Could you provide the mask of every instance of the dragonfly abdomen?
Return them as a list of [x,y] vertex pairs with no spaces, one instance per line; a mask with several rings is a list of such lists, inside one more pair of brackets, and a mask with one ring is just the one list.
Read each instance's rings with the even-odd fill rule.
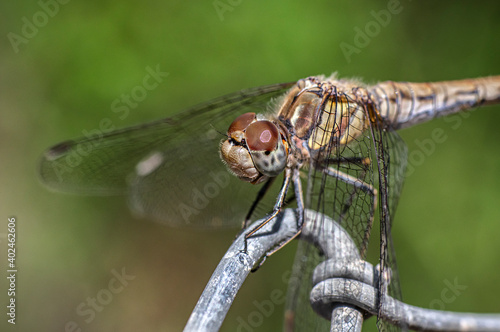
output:
[[425,83],[394,82],[390,81],[378,83],[369,89],[371,98],[375,103],[381,117],[385,119],[393,128],[400,129],[424,122],[439,117],[480,106],[500,102],[500,76],[493,76],[484,78]]

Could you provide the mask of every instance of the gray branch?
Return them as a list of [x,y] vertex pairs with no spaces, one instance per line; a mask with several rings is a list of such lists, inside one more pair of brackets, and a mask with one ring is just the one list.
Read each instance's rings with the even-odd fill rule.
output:
[[[288,239],[297,233],[295,210],[287,209],[276,218],[264,226],[253,236],[247,240],[247,249],[244,253],[245,232],[241,233],[232,244],[220,262],[207,285],[191,315],[183,331],[218,331],[238,291],[251,270],[261,262],[262,258],[278,244]],[[264,221],[260,220],[252,224],[249,229],[251,229]]]
[[[370,264],[360,259],[357,248],[347,232],[331,219],[311,211],[306,211],[305,222],[301,237],[319,247],[328,259],[316,268],[312,281],[314,286],[311,292],[311,305],[318,314],[331,321],[331,331],[360,331],[364,317],[378,314],[377,301],[378,267],[373,268]],[[295,234],[297,230],[295,211],[288,209],[266,225],[247,241],[247,250],[244,251],[245,232],[241,233],[231,246],[217,267],[200,298],[183,331],[218,331],[239,289],[251,270],[258,265],[272,249]],[[500,331],[500,315],[486,314],[455,313],[421,308],[403,303],[389,296],[385,296],[379,318],[396,325],[415,330],[428,331]],[[321,217],[321,228],[314,228],[319,224],[312,222]],[[258,220],[251,227],[258,225],[264,220]]]

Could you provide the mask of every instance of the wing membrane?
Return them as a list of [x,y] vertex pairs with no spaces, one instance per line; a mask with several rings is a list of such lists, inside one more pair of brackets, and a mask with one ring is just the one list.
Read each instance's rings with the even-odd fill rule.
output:
[[[398,201],[403,185],[407,162],[407,146],[397,133],[386,127],[381,125],[377,126],[372,126],[372,132],[374,137],[376,152],[378,160],[379,177],[381,197],[380,216],[380,270],[390,272],[390,280],[379,279],[379,290],[383,295],[386,288],[389,296],[402,301],[402,296],[397,265],[395,249],[393,243],[391,230]],[[399,331],[400,327],[380,321],[377,324],[380,331]]]
[[[391,268],[392,278],[388,286],[388,293],[395,298],[400,299],[401,295],[394,250],[390,233],[392,220],[402,186],[406,161],[406,145],[396,133],[382,123],[371,123],[371,130],[367,130],[360,136],[354,138],[352,142],[344,146],[339,146],[332,138],[321,155],[311,162],[307,186],[308,191],[306,195],[307,207],[330,217],[341,225],[349,234],[357,246],[363,259],[368,259],[367,253],[370,242],[377,242],[377,235],[370,237],[374,222],[379,222],[381,231],[380,237],[381,245],[380,252],[375,244],[371,244],[372,249],[377,249],[379,259],[372,261],[373,266],[379,262],[382,269]],[[330,325],[316,315],[308,306],[312,271],[324,258],[315,246],[308,244],[300,244],[294,264],[294,270],[289,287],[287,305],[287,322],[294,327],[293,331],[327,331]],[[328,176],[323,168],[331,168],[356,179],[355,183],[345,182],[345,178]],[[399,329],[384,323],[378,323],[380,331]],[[318,218],[314,223],[314,229],[322,229],[322,219]],[[345,94],[343,98],[354,107],[356,102]],[[376,204],[370,188],[377,189],[377,199]],[[368,117],[368,105],[358,105],[364,108]],[[317,141],[324,141],[320,137]]]
[[258,188],[242,182],[227,171],[219,156],[219,145],[229,125],[238,114],[251,111],[261,113],[265,112],[268,102],[282,93],[294,83],[284,83],[240,91],[194,107],[172,117],[107,133],[101,136],[88,137],[61,143],[46,151],[41,158],[39,165],[39,173],[43,183],[54,190],[85,195],[108,195],[129,194],[132,209],[139,214],[174,225],[216,226],[233,225],[240,223],[249,206],[247,202],[252,200]]

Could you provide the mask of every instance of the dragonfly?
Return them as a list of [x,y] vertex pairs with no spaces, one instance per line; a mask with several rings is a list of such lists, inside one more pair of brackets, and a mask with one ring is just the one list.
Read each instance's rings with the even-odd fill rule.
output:
[[[390,279],[379,278],[378,291],[401,300],[401,294],[391,230],[398,199],[403,186],[407,149],[397,130],[428,121],[438,117],[481,106],[500,102],[500,76],[430,83],[386,82],[368,85],[358,81],[322,75],[308,77],[294,82],[268,85],[240,91],[207,102],[161,120],[60,143],[46,150],[40,159],[38,170],[42,183],[52,190],[85,195],[126,195],[133,213],[172,226],[204,228],[218,228],[242,225],[250,241],[264,223],[271,222],[284,207],[293,205],[296,209],[299,233],[277,246],[271,254],[299,235],[303,223],[305,209],[311,209],[338,222],[353,237],[362,258],[366,258],[374,224],[378,222],[379,228],[377,253],[380,273],[390,272]],[[308,331],[319,330],[323,324],[308,320],[301,308],[304,303],[312,268],[321,258],[321,253],[308,244],[300,243],[294,265],[295,283],[290,284],[287,303],[287,326]],[[264,222],[252,229],[247,228],[251,219],[265,216]],[[313,222],[313,228],[321,229],[322,219],[318,216]],[[380,323],[379,330],[390,330],[399,328]]]

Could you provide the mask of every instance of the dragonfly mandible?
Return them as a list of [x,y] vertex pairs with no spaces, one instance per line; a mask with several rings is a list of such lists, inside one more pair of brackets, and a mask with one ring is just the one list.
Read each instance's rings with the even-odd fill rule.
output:
[[[174,226],[203,227],[246,226],[252,217],[268,215],[264,223],[271,221],[285,205],[296,204],[299,230],[303,222],[304,209],[312,209],[332,218],[342,225],[354,239],[363,258],[367,252],[374,221],[380,221],[380,238],[379,259],[381,272],[390,271],[392,275],[390,281],[379,280],[379,292],[387,292],[395,298],[400,298],[396,261],[391,236],[392,219],[402,187],[406,162],[406,146],[397,134],[396,130],[459,111],[500,101],[500,76],[467,80],[432,83],[383,82],[371,86],[352,80],[316,76],[289,83],[271,85],[240,91],[191,108],[172,117],[98,135],[60,143],[47,150],[40,159],[39,172],[43,184],[55,190],[88,195],[127,194],[131,209],[135,213]],[[308,265],[314,262],[310,257],[317,254],[309,246],[300,246],[295,265]],[[287,312],[298,312],[298,293],[292,288]],[[300,277],[296,280],[306,280],[297,287],[306,287],[307,277]],[[247,232],[249,238],[258,231],[258,227]],[[310,266],[293,267],[301,273]],[[314,227],[321,228],[321,220],[314,220]],[[282,176],[282,186],[272,184]],[[242,184],[240,179],[253,184]]]

